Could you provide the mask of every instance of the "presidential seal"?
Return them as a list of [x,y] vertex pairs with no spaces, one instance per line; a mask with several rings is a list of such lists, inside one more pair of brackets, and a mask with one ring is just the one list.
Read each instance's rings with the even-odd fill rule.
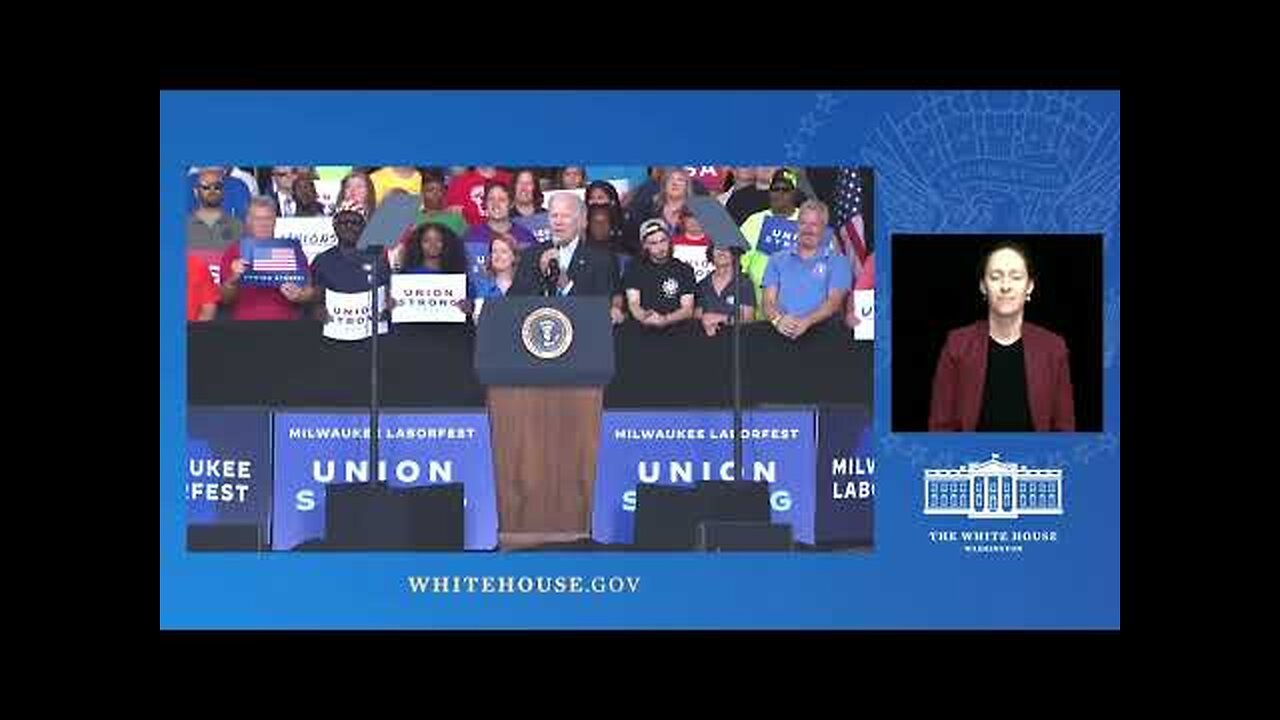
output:
[[522,337],[524,345],[528,352],[540,359],[546,360],[560,357],[570,348],[573,338],[573,328],[569,317],[559,310],[551,307],[543,307],[533,311],[524,320],[522,328]]

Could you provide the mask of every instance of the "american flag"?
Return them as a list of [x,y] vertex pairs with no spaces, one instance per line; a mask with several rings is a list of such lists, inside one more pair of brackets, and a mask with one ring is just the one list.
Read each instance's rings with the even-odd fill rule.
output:
[[297,272],[298,267],[295,253],[292,248],[284,247],[270,247],[268,248],[255,248],[253,252],[252,266],[255,271],[274,272]]
[[842,244],[842,250],[847,254],[851,251],[856,254],[859,266],[865,262],[868,253],[863,216],[863,180],[857,168],[849,167],[841,167],[838,173],[833,206],[834,214],[833,220]]

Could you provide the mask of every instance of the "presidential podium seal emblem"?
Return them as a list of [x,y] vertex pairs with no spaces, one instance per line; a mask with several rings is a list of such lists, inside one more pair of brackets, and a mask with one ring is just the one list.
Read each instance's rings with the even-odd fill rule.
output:
[[573,338],[573,326],[568,316],[554,307],[542,307],[531,312],[525,319],[522,326],[522,335],[523,343],[527,351],[539,359],[548,360],[560,357],[570,348]]

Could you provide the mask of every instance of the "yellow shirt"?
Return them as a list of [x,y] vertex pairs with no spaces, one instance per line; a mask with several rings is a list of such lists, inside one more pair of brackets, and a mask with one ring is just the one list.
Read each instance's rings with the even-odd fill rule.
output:
[[[761,285],[764,273],[770,257],[756,250],[758,239],[765,219],[775,215],[771,209],[765,209],[749,216],[741,226],[741,230],[750,248],[749,252],[744,253],[741,261],[743,270],[748,277],[755,291],[756,299],[755,307],[757,319],[764,319],[763,292]],[[787,219],[798,222],[799,212],[798,208],[789,215]]]
[[377,201],[380,205],[382,201],[392,190],[401,189],[415,197],[420,196],[422,181],[421,174],[416,171],[410,176],[406,178],[399,175],[390,167],[385,167],[369,175],[374,187]]

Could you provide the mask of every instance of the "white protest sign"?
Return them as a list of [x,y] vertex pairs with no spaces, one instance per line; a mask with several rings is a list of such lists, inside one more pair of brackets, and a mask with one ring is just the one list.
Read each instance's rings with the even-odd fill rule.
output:
[[328,249],[337,245],[337,237],[333,229],[331,217],[319,216],[321,217],[285,217],[277,218],[273,237],[295,239],[299,242],[309,265],[316,256]]
[[341,181],[336,179],[334,180],[317,180],[313,182],[317,192],[317,200],[322,204],[326,215],[332,215],[337,202],[338,193],[340,189]]
[[561,189],[551,190],[544,192],[544,207],[550,210],[551,204],[551,198],[557,195],[566,194],[574,195],[585,204],[585,188],[580,188],[571,190]]
[[445,274],[394,274],[391,279],[391,295],[395,303],[392,312],[392,321],[396,323],[423,322],[446,323],[464,323],[467,317],[455,304],[466,297],[467,275],[459,273]]
[[[323,337],[345,341],[363,340],[371,336],[369,319],[370,297],[369,292],[351,293],[343,293],[326,289],[325,302],[329,317],[323,328]],[[379,308],[385,308],[386,298],[386,286],[381,286],[377,290]],[[378,326],[379,335],[386,334],[389,329],[387,321],[381,320]]]
[[610,183],[615,189],[620,197],[624,197],[630,192],[630,180],[625,178],[619,178],[615,179],[609,179],[605,181]]
[[874,289],[853,290],[854,311],[858,321],[854,328],[854,340],[873,340],[875,323],[874,310],[875,302]]
[[707,246],[683,245],[672,245],[674,257],[691,266],[694,272],[695,282],[701,282],[704,277],[713,271],[713,265],[707,258]]

